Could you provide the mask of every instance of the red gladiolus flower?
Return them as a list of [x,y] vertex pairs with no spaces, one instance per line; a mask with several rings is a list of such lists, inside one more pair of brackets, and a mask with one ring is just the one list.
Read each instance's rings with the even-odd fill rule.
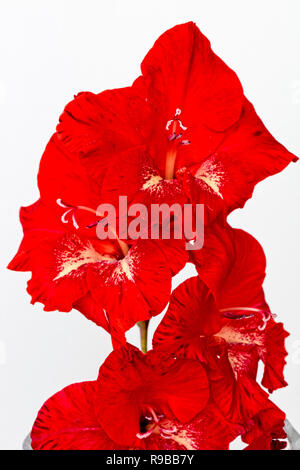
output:
[[240,432],[240,428],[227,422],[213,405],[208,403],[209,395],[207,378],[204,369],[198,361],[183,359],[173,359],[161,353],[151,352],[145,355],[135,348],[128,346],[114,351],[100,368],[98,381],[70,385],[49,399],[40,410],[31,434],[33,449],[200,449],[228,448],[228,444]]
[[[46,311],[57,310],[68,312],[74,307],[81,311],[86,317],[108,330],[116,338],[122,339],[122,334],[139,321],[146,320],[162,311],[169,301],[172,275],[179,271],[186,263],[186,254],[183,241],[156,240],[138,240],[128,245],[120,240],[99,241],[94,231],[86,228],[87,221],[95,218],[95,211],[83,206],[78,207],[67,205],[62,201],[54,209],[41,200],[31,206],[21,209],[20,216],[24,231],[24,237],[18,253],[8,266],[11,270],[32,271],[32,277],[28,284],[28,291],[32,298],[32,303],[42,302]],[[74,216],[78,229],[74,228],[72,221]]]
[[265,300],[262,284],[265,276],[265,258],[263,250],[257,241],[244,231],[215,224],[206,233],[204,248],[198,252],[193,252],[192,258],[196,263],[199,276],[187,280],[176,289],[171,297],[169,308],[154,337],[155,347],[174,351],[180,349],[189,351],[188,355],[197,356],[201,361],[206,361],[206,342],[203,337],[210,335],[210,347],[212,343],[212,334],[217,343],[226,343],[230,363],[236,375],[248,375],[255,378],[259,359],[264,362],[265,368],[262,384],[271,391],[286,385],[283,375],[283,370],[287,353],[284,346],[284,341],[287,335],[282,323],[276,323]]
[[[158,39],[141,64],[141,75],[128,87],[95,94],[88,92],[79,93],[66,107],[41,159],[38,177],[40,199],[31,206],[21,208],[20,215],[24,236],[18,252],[9,265],[10,269],[33,273],[27,287],[33,303],[41,301],[46,311],[58,310],[67,313],[74,307],[111,334],[115,349],[100,368],[98,380],[70,385],[47,400],[39,412],[31,433],[33,449],[190,450],[228,449],[230,442],[240,434],[248,449],[281,449],[285,447],[284,414],[269,399],[269,394],[256,382],[259,360],[265,365],[261,385],[271,392],[286,385],[283,372],[286,354],[284,342],[288,334],[266,303],[263,287],[266,264],[263,248],[247,232],[229,227],[225,217],[233,210],[244,205],[259,181],[282,170],[297,158],[272,137],[245,96],[238,77],[212,50],[209,42],[193,22],[171,28]],[[123,224],[122,210],[117,210],[120,196],[127,196],[129,205],[142,202],[146,207],[156,204],[168,203],[170,240],[158,229],[158,239],[151,239],[153,226],[160,228],[162,220],[151,221],[147,210],[139,217],[148,219],[138,238],[119,227]],[[192,231],[202,217],[195,206],[204,203],[206,229],[203,249],[190,251],[190,261],[195,264],[198,275],[185,281],[171,294],[171,279],[184,267],[188,258],[185,242],[193,239]],[[145,342],[147,320],[163,311],[169,301],[169,307],[153,338],[153,351],[144,354],[126,342],[125,332],[141,320],[141,343]],[[177,237],[175,206],[180,209],[187,202],[191,203],[189,215],[190,235]],[[115,225],[97,209],[102,203],[113,203]],[[113,238],[101,239],[98,229],[104,227]]]
[[258,361],[263,360],[265,367],[262,384],[271,391],[286,385],[283,375],[286,352],[283,341],[287,335],[281,323],[276,323],[265,301],[262,285],[265,274],[265,260],[263,250],[255,239],[242,231],[214,224],[211,231],[207,233],[204,248],[192,257],[197,260],[199,276],[187,280],[173,292],[168,310],[154,335],[153,343],[155,350],[168,351],[186,357],[198,359],[205,365],[210,382],[212,398],[228,419],[243,424],[263,410],[268,406],[267,394],[261,390],[256,381]]
[[244,95],[241,85],[235,73],[211,50],[210,44],[194,23],[190,22],[175,27],[163,34],[156,42],[143,61],[141,67],[142,74],[131,87],[106,91],[97,95],[87,92],[79,94],[66,108],[57,127],[58,137],[73,156],[81,161],[97,190],[101,190],[104,201],[114,200],[121,188],[130,200],[151,198],[157,201],[189,200],[205,203],[214,212],[208,211],[209,219],[220,211],[226,214],[238,207],[242,207],[251,194],[256,183],[267,177],[280,171],[292,161],[298,160],[271,136]]

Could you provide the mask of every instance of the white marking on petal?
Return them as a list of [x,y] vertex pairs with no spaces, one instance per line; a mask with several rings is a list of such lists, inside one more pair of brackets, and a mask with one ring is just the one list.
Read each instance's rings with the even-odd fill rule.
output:
[[223,184],[225,178],[225,174],[220,162],[216,162],[213,158],[205,161],[198,170],[195,175],[196,178],[201,180],[209,186],[217,195],[223,199],[223,197],[220,190]]
[[53,280],[57,280],[72,273],[74,275],[79,268],[87,264],[101,262],[99,261],[108,260],[113,261],[113,259],[107,255],[102,255],[96,251],[89,241],[86,246],[83,246],[76,251],[74,251],[74,243],[70,241],[69,250],[67,244],[64,251],[57,251],[56,255],[59,265],[59,272]]
[[124,280],[124,276],[128,281],[134,282],[133,272],[132,265],[132,261],[129,256],[127,256],[121,260],[118,261],[115,269],[112,276],[114,281],[116,284]]
[[195,443],[191,436],[191,433],[190,433],[185,430],[181,430],[178,434],[174,434],[172,435],[172,439],[178,444],[181,446],[185,447],[186,450],[197,450],[197,448],[195,445]]
[[263,346],[263,339],[260,333],[256,334],[255,332],[248,333],[245,331],[241,331],[237,329],[227,326],[223,326],[221,330],[215,335],[224,339],[227,343],[234,344],[239,344],[252,345]]
[[62,198],[61,200],[60,198],[56,200],[56,203],[61,207],[66,208],[70,206],[67,206],[67,205],[63,203]]
[[154,189],[155,186],[162,182],[163,178],[159,175],[155,174],[151,175],[148,176],[150,176],[145,182],[142,187],[142,190],[145,190],[150,189],[150,190]]

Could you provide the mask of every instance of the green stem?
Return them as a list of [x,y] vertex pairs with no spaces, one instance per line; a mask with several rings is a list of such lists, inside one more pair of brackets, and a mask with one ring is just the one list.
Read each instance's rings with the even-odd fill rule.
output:
[[145,320],[147,321],[141,321],[137,322],[137,324],[140,330],[140,335],[141,349],[143,353],[146,353],[147,351],[147,336],[148,330],[149,320]]

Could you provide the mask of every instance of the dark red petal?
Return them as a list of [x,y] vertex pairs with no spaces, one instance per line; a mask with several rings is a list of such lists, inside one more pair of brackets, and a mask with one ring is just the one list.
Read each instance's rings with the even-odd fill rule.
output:
[[188,169],[195,178],[189,183],[193,188],[193,195],[198,199],[206,199],[205,193],[211,194],[217,201],[214,208],[217,212],[221,210],[227,215],[233,210],[244,206],[245,202],[251,197],[255,186],[258,182],[281,171],[292,161],[296,161],[297,157],[291,153],[271,135],[257,115],[252,105],[246,99],[240,121],[227,133],[225,138],[212,155],[206,160]]
[[93,191],[99,194],[106,170],[110,164],[112,156],[133,148],[144,143],[144,139],[148,134],[146,114],[146,102],[134,93],[130,87],[112,90],[107,90],[97,95],[89,92],[84,92],[77,95],[73,101],[68,104],[60,118],[60,122],[57,127],[58,136],[69,151],[74,154],[79,156],[89,175]]
[[113,353],[111,353],[100,368],[98,380],[99,386],[98,415],[104,430],[112,440],[116,439],[117,443],[132,446],[136,439],[136,434],[141,431],[139,425],[145,392],[145,388],[151,380],[150,369],[146,367],[144,356],[140,351],[133,347],[116,349]]
[[[195,347],[199,342],[200,336],[213,334],[219,331],[221,325],[219,312],[216,306],[214,298],[205,284],[201,281],[199,277],[194,277],[187,280],[174,290],[171,296],[169,307],[162,321],[155,332],[153,339],[153,345],[155,349],[173,352],[182,350],[191,357],[193,357],[193,351],[196,351]],[[197,351],[201,356],[201,348]]]
[[187,423],[206,406],[209,396],[209,388],[206,372],[198,361],[178,358],[174,361],[169,360],[168,365],[168,369],[164,370],[164,365],[160,366],[162,372],[158,382],[154,387],[154,396],[157,396],[162,403],[167,403],[175,417],[182,423]]
[[186,243],[185,239],[175,239],[172,238],[168,239],[162,239],[156,242],[157,247],[161,250],[165,258],[165,261],[171,272],[174,277],[180,270],[184,268],[188,260],[188,252],[186,249]]
[[83,382],[70,385],[47,400],[39,412],[31,432],[32,446],[34,450],[110,450],[120,449],[120,447],[107,436],[99,423],[95,410],[95,403],[98,401],[97,382]]
[[224,131],[237,121],[241,111],[243,99],[243,91],[236,74],[223,63],[212,51],[209,42],[193,22],[189,22],[175,27],[164,33],[156,42],[143,61],[141,67],[143,78],[138,80],[137,86],[141,87],[141,79],[147,90],[148,103],[153,109],[155,127],[152,139],[155,154],[161,168],[164,164],[164,157],[167,145],[166,132],[166,123],[173,118],[177,108],[182,110],[180,117],[184,126],[189,127],[184,136],[193,143],[181,149],[182,158],[189,160],[196,157],[199,161],[213,151],[223,138],[222,132],[217,133],[213,131]]
[[264,373],[262,380],[262,385],[267,388],[271,392],[287,385],[287,383],[284,378],[283,370],[286,363],[285,359],[287,355],[287,352],[285,348],[285,338],[290,335],[285,330],[282,323],[277,323],[270,320],[265,331],[264,340],[264,345],[258,350],[261,358],[265,364]]
[[[181,422],[187,422],[204,408],[208,399],[208,384],[206,375],[200,363],[191,360],[175,359],[167,355],[151,352],[145,355],[135,348],[130,346],[122,348],[116,350],[109,356],[101,367],[99,373],[99,388],[100,398],[98,406],[99,410],[99,418],[103,427],[109,436],[121,444],[134,445],[136,433],[140,432],[139,422],[144,413],[148,413],[147,406],[170,417],[176,416]],[[112,422],[113,416],[118,416],[118,422]]]
[[72,306],[86,316],[85,317],[97,324],[99,326],[103,327],[106,331],[110,332],[110,327],[107,316],[106,316],[104,311],[99,302],[97,304],[89,291],[86,295],[76,301]]
[[191,259],[195,262],[197,270],[201,279],[205,282],[215,295],[218,305],[221,309],[233,307],[250,307],[260,305],[265,305],[264,295],[261,287],[265,277],[265,268],[266,262],[264,252],[259,243],[249,234],[239,229],[235,229],[226,224],[222,224],[217,221],[211,227],[206,229],[204,245],[203,249],[199,251],[191,251]]
[[[38,177],[38,183],[40,192],[44,203],[49,203],[54,206],[57,199],[62,199],[65,203],[75,206],[79,205],[97,208],[99,202],[99,192],[92,193],[90,187],[90,183],[84,167],[81,164],[78,155],[70,152],[62,143],[59,139],[56,132],[52,137],[47,145],[40,162]],[[64,212],[60,209],[61,214]]]
[[246,426],[246,431],[242,436],[242,440],[248,444],[245,450],[268,450],[275,449],[280,450],[286,446],[286,442],[281,440],[286,438],[286,434],[284,430],[285,413],[280,410],[275,404],[268,400],[267,406],[249,421]]

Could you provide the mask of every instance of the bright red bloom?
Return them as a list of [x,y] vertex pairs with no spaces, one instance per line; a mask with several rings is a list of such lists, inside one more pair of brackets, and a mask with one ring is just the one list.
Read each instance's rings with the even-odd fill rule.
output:
[[55,395],[46,402],[39,413],[31,434],[33,449],[187,449],[228,448],[228,444],[240,432],[240,428],[227,422],[213,404],[207,404],[209,396],[207,378],[203,368],[198,361],[183,359],[173,359],[161,353],[151,352],[145,355],[133,347],[117,349],[110,355],[100,369],[98,381],[71,385]]
[[255,238],[242,230],[232,228],[229,224],[216,222],[205,230],[205,240],[203,248],[197,251],[190,251],[191,262],[195,264],[199,276],[213,293],[219,308],[244,307],[256,307],[268,310],[262,287],[265,276],[266,260],[264,252],[262,248]]
[[213,224],[211,231],[207,231],[204,248],[192,258],[197,260],[199,276],[189,279],[179,286],[172,294],[168,311],[154,334],[153,343],[155,350],[168,351],[181,356],[199,359],[205,366],[209,377],[212,398],[228,419],[244,424],[268,406],[267,394],[263,392],[256,382],[257,368],[259,360],[264,361],[265,367],[262,384],[271,391],[286,385],[283,375],[286,352],[283,341],[287,335],[281,323],[276,323],[265,301],[262,285],[265,274],[265,260],[263,250],[255,239],[243,231]]
[[[66,224],[61,220],[62,214],[70,209],[57,206],[53,208],[40,200],[31,206],[21,209],[20,216],[24,231],[24,237],[18,252],[8,267],[15,270],[32,271],[32,277],[28,284],[28,291],[32,298],[32,303],[42,302],[46,311],[57,310],[68,312],[74,307],[81,311],[84,315],[116,336],[132,327],[137,321],[145,320],[161,312],[168,303],[171,287],[171,277],[185,265],[186,257],[183,241],[138,240],[127,246],[123,241],[121,246],[116,240],[100,241],[94,231],[86,228],[87,221],[95,220],[95,214],[86,216],[86,211],[76,211],[76,220],[80,225],[77,231],[71,222]],[[128,252],[122,252],[124,245]]]
[[169,308],[154,337],[154,345],[165,350],[183,350],[205,362],[208,347],[212,347],[212,338],[208,344],[202,336],[213,335],[217,343],[226,343],[230,363],[236,375],[248,375],[255,378],[259,359],[264,362],[265,368],[262,384],[271,391],[286,385],[283,375],[286,353],[284,342],[287,335],[282,323],[276,323],[265,300],[262,284],[265,276],[265,257],[262,248],[254,238],[242,230],[234,229],[228,225],[223,226],[214,223],[210,230],[207,229],[204,248],[198,252],[193,252],[192,258],[196,263],[199,277],[188,279],[175,290],[171,297]]
[[[160,37],[146,56],[141,66],[142,75],[135,81],[132,87],[106,91],[97,95],[89,92],[82,93],[67,105],[57,128],[58,136],[70,152],[81,161],[97,190],[101,190],[105,201],[113,200],[122,186],[131,199],[152,198],[163,201],[183,200],[188,197],[194,202],[204,202],[213,210],[213,215],[220,211],[226,214],[238,207],[242,207],[251,194],[256,183],[265,178],[280,171],[291,161],[298,160],[271,136],[244,95],[241,85],[235,73],[219,58],[212,51],[209,42],[193,22],[189,22],[172,28]],[[131,152],[135,153],[139,149],[143,157],[131,158]]]
[[[160,37],[141,63],[141,76],[129,87],[96,94],[81,92],[65,109],[55,132],[46,148],[39,167],[38,182],[41,198],[34,204],[21,210],[20,216],[24,231],[24,237],[18,252],[9,265],[10,269],[33,272],[27,288],[33,302],[42,302],[45,310],[69,311],[74,308],[111,333],[115,349],[100,368],[98,380],[70,385],[50,398],[40,410],[31,434],[33,449],[148,449],[173,450],[227,449],[231,441],[239,434],[248,445],[247,449],[283,448],[285,415],[268,399],[268,395],[256,381],[259,360],[265,364],[262,383],[270,392],[286,385],[283,374],[286,352],[283,341],[287,335],[281,323],[276,323],[264,297],[265,258],[263,250],[255,239],[243,231],[231,228],[224,220],[231,211],[244,205],[258,182],[280,171],[297,158],[272,137],[245,96],[238,77],[212,50],[209,42],[193,22],[173,27]],[[117,203],[119,196],[128,195],[129,203],[141,202],[147,205],[161,203],[205,203],[207,227],[203,249],[189,255],[199,274],[181,284],[170,297],[172,277],[186,264],[187,256],[183,240],[133,240],[114,229],[96,210],[100,203]],[[162,311],[170,300],[169,308],[154,336],[154,350],[145,355],[125,342],[125,332],[139,321],[148,319]],[[114,240],[99,240],[95,230],[101,223],[116,236]],[[119,225],[121,215],[117,212],[116,218]]]

